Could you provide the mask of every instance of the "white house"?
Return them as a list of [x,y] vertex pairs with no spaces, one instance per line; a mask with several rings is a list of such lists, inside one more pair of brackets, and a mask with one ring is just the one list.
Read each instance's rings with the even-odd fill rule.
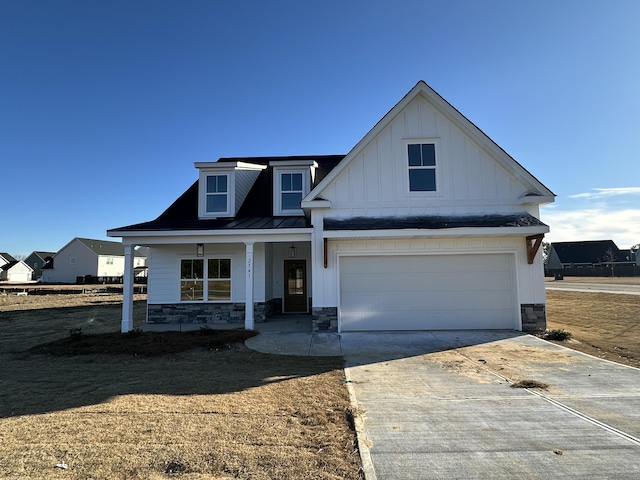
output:
[[32,268],[23,261],[21,260],[14,260],[0,266],[0,280],[17,283],[26,283],[32,281],[33,272]]
[[228,158],[194,164],[198,172],[196,182],[154,221],[108,230],[108,236],[121,237],[125,250],[125,278],[122,332],[132,328],[134,246],[149,246],[148,322],[242,322],[249,330],[275,312],[311,312],[315,330],[341,331],[459,329],[494,329],[539,330],[547,326],[542,256],[538,248],[548,228],[539,218],[539,205],[552,202],[555,195],[422,80],[371,129],[346,155],[286,157]]
[[[42,270],[42,281],[48,283],[76,283],[78,277],[104,277],[111,278],[122,277],[124,273],[124,249],[122,244],[118,242],[80,238],[74,238],[57,252]],[[146,257],[140,256],[136,253],[133,267],[142,267],[146,265]]]

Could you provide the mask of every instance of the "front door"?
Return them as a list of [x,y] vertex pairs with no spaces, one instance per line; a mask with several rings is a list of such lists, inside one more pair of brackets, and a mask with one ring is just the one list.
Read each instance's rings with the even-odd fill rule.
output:
[[284,298],[284,312],[307,312],[306,266],[306,260],[284,260],[285,289]]

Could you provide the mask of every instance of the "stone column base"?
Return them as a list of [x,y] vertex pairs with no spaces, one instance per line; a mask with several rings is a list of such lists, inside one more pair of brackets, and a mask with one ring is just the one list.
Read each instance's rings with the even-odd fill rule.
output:
[[522,304],[521,307],[522,331],[531,333],[540,332],[546,330],[546,304]]

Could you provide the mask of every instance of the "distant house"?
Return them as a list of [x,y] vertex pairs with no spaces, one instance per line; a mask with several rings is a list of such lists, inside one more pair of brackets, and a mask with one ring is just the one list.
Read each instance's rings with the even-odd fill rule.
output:
[[18,260],[13,260],[0,266],[0,280],[18,283],[24,283],[32,281],[33,271],[24,261]]
[[552,243],[549,255],[549,259],[547,265],[547,270],[572,269],[580,269],[598,267],[622,266],[633,266],[635,263],[629,250],[620,250],[612,240],[598,240],[596,241],[566,242],[560,242]]
[[49,263],[55,254],[55,252],[34,251],[23,261],[32,268],[33,272],[33,279],[36,280],[41,278],[42,274],[42,269],[49,260]]
[[[98,277],[109,278],[122,277],[124,270],[124,249],[121,243],[116,242],[83,238],[74,238],[57,252],[42,270],[42,281],[48,283],[76,283],[79,277]],[[146,263],[146,257],[142,256],[136,252],[134,263],[134,267],[144,267]]]

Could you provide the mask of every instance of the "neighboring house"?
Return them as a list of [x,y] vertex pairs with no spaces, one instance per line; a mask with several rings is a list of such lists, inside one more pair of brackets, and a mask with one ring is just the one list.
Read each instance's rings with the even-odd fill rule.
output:
[[4,252],[0,252],[0,266],[2,266],[11,262],[13,262],[17,261],[14,257],[9,254]]
[[36,280],[40,279],[42,276],[42,269],[45,265],[47,263],[47,259],[51,260],[55,254],[54,252],[49,252],[35,251],[25,258],[24,262],[32,268],[33,272],[33,279]]
[[548,227],[539,220],[539,205],[552,202],[555,195],[422,80],[369,131],[347,155],[282,157],[231,158],[195,163],[199,179],[156,220],[107,231],[110,237],[121,237],[126,253],[122,331],[132,330],[134,247],[149,246],[148,323],[200,323],[241,322],[249,329],[275,312],[311,312],[314,330],[343,331],[458,329],[495,329],[538,330],[546,327],[545,295],[542,257],[539,247]]
[[[42,281],[46,283],[76,283],[79,277],[122,277],[124,270],[124,249],[122,244],[118,242],[80,238],[74,238],[54,255],[52,260],[43,268]],[[135,256],[134,266],[144,266],[146,262],[146,257]]]
[[0,266],[0,280],[17,283],[24,283],[32,281],[33,272],[32,268],[23,261],[13,260]]
[[613,266],[633,266],[635,263],[630,250],[620,250],[612,240],[598,240],[596,241],[560,242],[552,243],[546,268],[549,270],[576,269],[598,267],[610,267],[613,262]]

